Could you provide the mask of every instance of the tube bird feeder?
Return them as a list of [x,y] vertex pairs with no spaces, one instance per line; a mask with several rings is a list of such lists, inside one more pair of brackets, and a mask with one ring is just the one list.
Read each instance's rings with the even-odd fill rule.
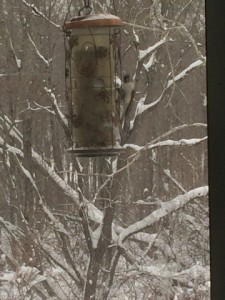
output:
[[109,156],[116,155],[121,151],[120,140],[120,116],[118,98],[118,89],[116,79],[121,70],[120,61],[120,30],[122,23],[121,19],[112,15],[100,14],[98,15],[87,15],[75,18],[64,24],[64,29],[66,33],[66,40],[67,44],[66,55],[66,69],[67,97],[68,103],[73,145],[68,151],[78,156]]

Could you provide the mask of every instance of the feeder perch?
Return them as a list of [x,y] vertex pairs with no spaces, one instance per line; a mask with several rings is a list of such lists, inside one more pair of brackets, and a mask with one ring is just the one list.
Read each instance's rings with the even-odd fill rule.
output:
[[119,52],[120,42],[120,30],[122,23],[121,19],[112,15],[98,14],[100,15],[91,15],[79,16],[64,24],[64,29],[66,33],[67,48],[66,51],[66,70],[67,96],[73,144],[68,151],[79,156],[109,156],[116,155],[121,151],[120,140],[120,117],[118,98],[118,88],[116,85],[116,77],[121,71]]

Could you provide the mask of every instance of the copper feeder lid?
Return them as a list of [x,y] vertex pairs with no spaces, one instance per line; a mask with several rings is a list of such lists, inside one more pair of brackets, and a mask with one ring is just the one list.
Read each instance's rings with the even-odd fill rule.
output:
[[84,28],[93,27],[112,26],[120,26],[123,24],[122,20],[118,17],[113,15],[107,14],[96,14],[98,15],[93,15],[79,16],[72,19],[64,24],[64,29],[69,30],[75,28]]

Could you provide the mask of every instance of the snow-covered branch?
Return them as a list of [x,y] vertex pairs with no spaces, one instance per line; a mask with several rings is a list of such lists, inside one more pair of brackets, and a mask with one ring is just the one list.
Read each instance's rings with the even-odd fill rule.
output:
[[164,202],[160,208],[156,210],[148,216],[141,220],[129,226],[121,232],[118,238],[118,244],[122,246],[122,243],[130,236],[145,229],[146,228],[156,223],[163,218],[166,217],[173,212],[181,208],[187,204],[189,202],[194,199],[201,197],[207,196],[208,194],[208,189],[207,185],[202,187],[196,188],[192,190],[191,190],[185,194],[177,196],[177,197],[170,201],[166,202]]
[[198,144],[206,140],[207,138],[208,137],[205,137],[201,138],[184,139],[178,140],[167,140],[153,144],[148,144],[148,146],[139,146],[135,144],[126,144],[122,147],[127,148],[131,148],[137,151],[144,150],[142,149],[149,150],[160,147],[171,146],[193,146]]
[[36,16],[37,16],[41,17],[47,21],[52,25],[57,28],[61,28],[61,26],[57,24],[52,21],[47,17],[33,4],[29,4],[26,0],[22,0],[23,4],[25,5],[32,10],[32,13]]
[[148,104],[145,104],[146,99],[147,101],[148,96],[147,94],[138,101],[138,105],[137,105],[135,114],[132,121],[130,123],[130,129],[133,129],[135,120],[137,116],[141,114],[146,111],[146,110],[151,109],[160,103],[165,93],[172,85],[181,80],[186,76],[188,75],[188,73],[204,64],[204,61],[202,60],[197,60],[191,64],[172,79],[168,80],[166,84],[165,83],[165,87],[158,98],[154,101]]
[[1,74],[0,73],[0,78],[8,77],[12,76],[16,76],[20,73],[19,72],[17,73],[11,73],[3,74],[5,73]]
[[72,279],[79,284],[77,285],[83,285],[84,283],[84,276],[82,272],[77,266],[75,271],[66,261],[62,261],[61,257],[54,252],[46,245],[44,245],[40,240],[39,245],[39,246],[42,251],[46,257],[52,261],[55,265],[59,267],[66,272],[66,273]]
[[168,88],[173,84],[178,81],[182,79],[192,70],[202,65],[203,65],[204,62],[202,60],[198,60],[196,61],[191,64],[177,75],[172,80],[168,80],[167,85],[166,89],[167,88]]
[[[78,192],[71,188],[43,159],[39,154],[32,150],[32,159],[36,166],[40,168],[40,170],[55,182],[55,183],[69,198],[73,203],[80,207],[79,196]],[[103,213],[95,206],[84,197],[83,198],[83,202],[87,208],[87,212],[89,219],[101,225],[94,232],[90,231],[90,233],[94,249],[97,245],[102,232],[102,225]],[[23,158],[23,151],[4,142],[4,141],[0,136],[0,151],[3,144],[7,151],[11,153],[19,156],[19,158]],[[113,224],[112,233],[114,242],[117,240],[117,236],[123,229],[121,226]],[[21,141],[21,133],[19,133],[15,127],[12,127],[11,133],[17,138]],[[0,121],[4,121],[4,119],[0,119]],[[142,240],[142,236],[140,236],[140,240]],[[146,236],[143,240],[146,241]],[[114,175],[112,174],[110,178]],[[46,207],[43,208],[47,209]]]
[[127,165],[118,170],[114,173],[114,175],[121,172],[129,166],[136,162],[139,158],[140,157],[140,153],[147,150],[148,149],[154,149],[155,147],[176,146],[194,146],[207,139],[207,137],[204,137],[200,139],[189,139],[191,140],[183,139],[179,140],[181,141],[176,141],[170,140],[159,142],[161,140],[169,136],[174,133],[189,127],[199,127],[206,128],[207,126],[206,124],[202,123],[194,123],[192,124],[186,124],[175,127],[158,137],[154,140],[148,143],[144,146],[139,146],[135,144],[126,144],[125,143],[124,148],[131,148],[135,150],[136,152],[129,157]]
[[145,273],[152,276],[160,278],[174,279],[180,282],[188,284],[191,284],[191,281],[196,280],[200,280],[204,282],[210,281],[210,277],[209,266],[204,267],[198,264],[194,265],[187,269],[177,272],[172,271],[165,268],[165,265],[161,266],[137,266],[138,270],[138,271],[131,271],[133,275],[136,272],[138,273],[136,274]]
[[153,52],[148,61],[145,65],[145,63],[143,63],[143,66],[147,72],[151,69],[151,68],[156,62],[156,52]]
[[68,121],[65,116],[60,109],[57,102],[55,94],[52,91],[52,90],[45,87],[44,89],[50,97],[51,103],[52,103],[52,107],[57,118],[59,122],[64,130],[65,133],[68,139],[72,138],[71,137],[71,133],[69,129],[69,126]]
[[39,204],[44,212],[52,223],[57,231],[66,234],[64,235],[69,235],[63,224],[57,220],[49,209],[43,202],[42,197],[40,194],[37,186],[29,171],[25,168],[14,153],[15,161],[16,159],[17,164],[22,172],[26,178],[28,178],[30,182],[38,196]]
[[[35,165],[50,178],[55,182],[58,187],[67,195],[72,202],[79,207],[80,204],[79,199],[79,195],[77,191],[76,191],[63,180],[43,159],[38,153],[33,150],[32,151],[32,158]],[[85,203],[88,208],[88,217],[92,220],[97,223],[101,223],[102,217],[103,216],[101,211],[99,210],[91,203],[84,197],[84,199],[83,197]],[[0,137],[0,148],[5,147],[7,151],[13,154],[19,155],[19,157],[23,158],[23,151],[6,143],[5,143],[4,139]],[[20,142],[21,140],[21,133],[18,133],[18,129],[17,131],[13,126],[13,128],[10,132],[10,134],[14,135]],[[0,122],[4,122],[4,118],[0,118]]]
[[207,126],[206,124],[202,123],[195,123],[191,124],[186,124],[175,127],[168,131],[163,134],[154,140],[148,143],[144,146],[139,146],[135,144],[126,144],[122,147],[127,148],[131,148],[135,150],[136,152],[130,156],[129,156],[127,164],[121,168],[108,175],[107,178],[99,188],[94,198],[94,202],[101,191],[115,175],[120,173],[127,169],[129,167],[139,159],[140,155],[140,153],[147,150],[148,149],[153,149],[158,147],[175,146],[193,146],[198,144],[206,140],[207,138],[208,137],[204,137],[200,139],[192,139],[188,140],[186,139],[182,139],[178,141],[170,140],[159,142],[160,140],[169,136],[174,133],[187,128],[195,127],[199,127],[206,128]]
[[143,61],[147,56],[153,52],[162,45],[165,44],[166,40],[165,36],[164,38],[156,43],[152,46],[151,46],[144,50],[139,50],[139,54],[138,59],[139,61]]
[[6,35],[7,33],[9,44],[9,48],[10,46],[11,51],[13,54],[18,71],[19,70],[20,70],[22,65],[20,64],[22,64],[21,60],[17,57],[16,52],[14,47],[13,42],[10,36],[10,34],[6,25],[5,24]]
[[29,33],[27,33],[28,38],[32,45],[35,51],[35,52],[40,59],[45,65],[48,69],[50,65],[48,60],[41,54],[35,43],[31,37]]
[[22,146],[23,142],[22,139],[22,135],[19,130],[15,127],[15,123],[13,124],[9,118],[5,115],[1,116],[0,117],[0,129],[4,132],[6,130],[10,136],[16,139],[16,140],[20,143],[18,144]]

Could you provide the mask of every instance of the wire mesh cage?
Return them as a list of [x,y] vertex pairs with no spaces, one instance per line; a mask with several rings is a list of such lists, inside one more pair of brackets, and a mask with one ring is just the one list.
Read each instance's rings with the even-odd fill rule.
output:
[[117,16],[101,14],[99,15],[89,15],[75,18],[64,24],[66,35],[67,44],[66,57],[67,99],[68,103],[73,145],[68,151],[80,156],[109,156],[118,154],[122,148],[120,145],[120,127],[119,96],[116,78],[121,69],[120,62],[120,29],[123,22]]

